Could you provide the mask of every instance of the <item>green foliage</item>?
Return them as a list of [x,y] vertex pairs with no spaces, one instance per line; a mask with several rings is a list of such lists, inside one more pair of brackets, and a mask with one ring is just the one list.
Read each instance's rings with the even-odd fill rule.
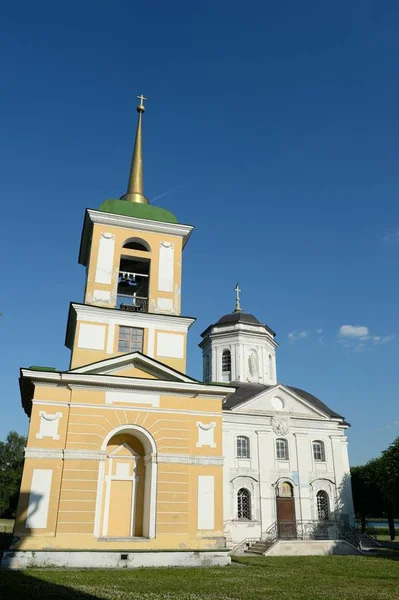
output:
[[5,442],[0,442],[0,517],[11,517],[15,516],[22,473],[24,456],[24,449],[27,439],[14,431],[10,431]]

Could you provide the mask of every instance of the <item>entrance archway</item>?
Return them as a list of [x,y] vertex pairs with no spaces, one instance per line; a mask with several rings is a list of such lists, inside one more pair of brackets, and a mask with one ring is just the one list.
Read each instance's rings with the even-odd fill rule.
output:
[[106,454],[105,461],[101,463],[100,474],[100,485],[98,490],[97,501],[98,524],[96,529],[98,537],[117,538],[122,539],[136,537],[142,537],[151,538],[155,537],[156,512],[157,458],[155,441],[149,432],[137,425],[127,425],[118,427],[107,435],[103,442],[102,449]]
[[277,521],[278,537],[282,539],[295,539],[297,536],[296,523],[295,506],[294,489],[291,483],[285,481],[281,481],[276,488],[277,495],[276,496],[276,507]]

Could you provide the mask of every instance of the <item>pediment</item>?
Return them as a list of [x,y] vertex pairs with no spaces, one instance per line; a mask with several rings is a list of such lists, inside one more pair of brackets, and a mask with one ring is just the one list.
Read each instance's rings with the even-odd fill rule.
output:
[[182,382],[197,383],[195,380],[152,358],[139,352],[135,352],[121,355],[70,370],[69,373],[75,373],[91,375],[113,375],[123,377],[154,379],[166,381],[178,381]]
[[261,392],[255,396],[233,408],[231,412],[242,413],[267,414],[294,415],[312,418],[329,418],[329,415],[300,396],[282,384],[279,384]]

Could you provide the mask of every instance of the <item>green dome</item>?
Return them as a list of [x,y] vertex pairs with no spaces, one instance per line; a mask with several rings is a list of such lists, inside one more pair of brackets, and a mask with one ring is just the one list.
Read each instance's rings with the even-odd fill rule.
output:
[[100,206],[98,210],[105,212],[127,216],[138,218],[171,223],[178,223],[176,216],[166,209],[148,204],[143,204],[135,202],[130,202],[126,200],[114,199],[105,200]]

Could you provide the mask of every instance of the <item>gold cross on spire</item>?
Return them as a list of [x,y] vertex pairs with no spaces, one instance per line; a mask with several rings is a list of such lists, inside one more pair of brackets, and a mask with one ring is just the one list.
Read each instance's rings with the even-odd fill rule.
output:
[[238,312],[242,311],[240,304],[240,296],[241,288],[240,290],[239,285],[237,282],[235,289],[234,287],[234,291],[236,292],[236,304],[235,311],[233,312]]
[[145,108],[144,103],[144,101],[148,99],[142,94],[136,97],[140,100],[140,104],[137,107],[137,111],[140,112],[144,112]]

